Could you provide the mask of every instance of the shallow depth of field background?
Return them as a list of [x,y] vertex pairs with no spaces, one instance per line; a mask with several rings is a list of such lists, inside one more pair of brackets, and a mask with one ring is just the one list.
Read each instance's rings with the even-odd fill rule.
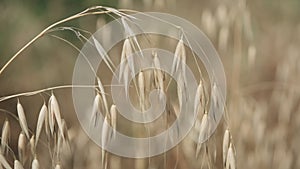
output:
[[[229,124],[233,137],[237,153],[238,168],[300,168],[300,77],[300,0],[247,0],[246,5],[251,24],[242,24],[241,32],[236,32],[235,25],[229,29],[229,37],[224,49],[219,48],[219,27],[210,38],[218,51],[223,62],[227,79],[228,89],[227,103]],[[42,0],[1,0],[0,5],[0,67],[19,49],[47,26],[54,22],[76,13],[88,7],[95,5],[106,5],[118,8],[125,8],[143,11],[156,11],[167,12],[184,18],[194,24],[207,33],[202,16],[203,12],[208,11],[214,15],[220,5],[226,6],[228,13],[238,8],[239,0],[215,0],[211,1],[195,0],[104,0],[54,0],[50,1]],[[45,36],[18,57],[0,76],[0,96],[2,96],[64,84],[71,84],[73,67],[78,53],[68,45],[49,36]],[[79,125],[71,101],[71,89],[54,91],[59,100],[64,100],[61,107],[63,115],[67,122],[68,126]],[[21,101],[27,113],[30,128],[34,129],[38,111],[43,101],[43,97],[37,95],[30,97],[22,97]],[[66,24],[80,27],[93,33],[101,23],[97,16],[88,16]],[[16,112],[16,98],[0,103],[0,108]],[[63,33],[62,36],[71,40],[80,45],[71,33]],[[216,144],[221,144],[224,125],[220,125],[218,129],[220,136]],[[256,50],[255,55],[249,58],[249,46]],[[13,140],[17,139],[19,133],[12,133]],[[110,17],[102,17],[102,21],[109,21]],[[0,118],[1,127],[5,118]],[[245,18],[238,18],[244,23]],[[240,40],[235,39],[237,33]],[[241,50],[236,50],[236,45]],[[16,141],[11,144],[16,145]]]

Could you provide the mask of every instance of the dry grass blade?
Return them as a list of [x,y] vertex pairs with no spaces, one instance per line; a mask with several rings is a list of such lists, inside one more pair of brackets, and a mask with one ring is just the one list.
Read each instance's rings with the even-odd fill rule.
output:
[[23,165],[17,160],[15,160],[14,163],[14,169],[24,169]]
[[40,168],[38,160],[36,158],[32,161],[31,168],[32,169],[39,169]]
[[10,137],[10,125],[8,120],[6,120],[3,125],[1,137],[1,151],[4,155],[6,152],[7,148]]
[[18,112],[19,121],[21,128],[25,134],[28,139],[30,138],[29,135],[29,131],[26,118],[25,115],[24,110],[22,106],[19,101],[18,99],[17,108],[17,114]]
[[43,124],[45,120],[47,114],[48,114],[47,110],[47,106],[44,104],[46,103],[44,103],[40,110],[37,123],[36,130],[35,134],[36,134],[35,146],[36,146],[39,140],[39,137],[42,130]]
[[4,168],[7,169],[13,169],[11,167],[4,156],[2,155],[4,154],[0,153],[0,160],[1,166],[2,164]]
[[226,129],[224,134],[223,141],[223,164],[225,167],[227,155],[230,142],[230,133],[228,129]]
[[22,133],[19,134],[18,143],[18,153],[20,162],[24,164],[25,163],[26,147],[26,136]]

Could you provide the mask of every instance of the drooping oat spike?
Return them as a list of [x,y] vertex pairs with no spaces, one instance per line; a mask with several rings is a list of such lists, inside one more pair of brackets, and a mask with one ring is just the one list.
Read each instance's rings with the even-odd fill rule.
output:
[[65,120],[63,119],[62,119],[63,133],[64,138],[63,136],[64,141],[69,141],[68,134],[68,128]]
[[216,121],[215,113],[216,113],[219,108],[220,110],[219,103],[219,97],[220,97],[216,83],[214,83],[212,89],[211,93],[212,101],[211,103],[213,108],[213,112],[212,110],[213,115],[212,115],[215,121]]
[[133,77],[135,76],[134,72],[135,74],[134,60],[133,55],[132,57],[133,51],[131,45],[129,40],[128,39],[128,44],[126,46],[127,50],[126,48],[126,56],[127,62],[131,72],[131,76]]
[[56,164],[55,169],[61,169],[61,168],[60,164]]
[[200,113],[204,113],[201,111],[204,110],[205,103],[204,94],[205,96],[204,89],[204,88],[202,80],[200,80],[200,82],[197,88],[197,89],[194,101],[194,113],[198,113],[199,111],[199,109],[201,109]]
[[23,165],[17,160],[15,160],[14,163],[14,169],[24,169]]
[[109,127],[107,116],[106,116],[104,120],[103,126],[102,129],[102,134],[101,138],[102,142],[102,164],[104,167],[106,163],[105,158],[106,156],[105,147],[107,144],[107,143],[109,140],[108,125]]
[[[63,134],[63,130],[61,118],[61,115],[58,102],[54,94],[52,92],[52,94],[49,101],[50,105],[49,106],[51,107],[51,111],[54,111],[50,114],[53,114],[57,123],[59,129],[61,134]],[[53,120],[53,126],[54,128],[54,123],[55,123]]]
[[117,112],[116,105],[113,104],[111,107],[110,112],[111,116],[110,114],[111,118],[111,124],[113,128],[113,132],[112,130],[113,134],[112,135],[114,139],[116,133],[117,127]]
[[31,169],[39,169],[40,167],[40,166],[38,161],[35,157],[34,160],[33,160],[31,165]]
[[97,77],[98,86],[100,90],[100,94],[102,99],[105,110],[105,113],[106,115],[110,113],[109,112],[107,100],[105,95],[105,91],[100,79],[98,78]]
[[223,141],[223,163],[224,167],[225,167],[227,155],[230,141],[230,133],[228,129],[226,129],[224,134]]
[[112,73],[114,72],[112,67],[114,67],[114,64],[113,63],[106,52],[105,51],[102,46],[94,36],[92,36],[92,38],[94,42],[96,48],[99,54],[105,63],[111,71]]
[[209,128],[208,117],[207,113],[205,113],[202,118],[201,124],[200,127],[199,135],[198,139],[198,143],[196,149],[196,157],[197,159],[201,148],[201,146],[203,142],[207,136]]
[[183,41],[181,40],[180,39],[176,47],[174,55],[174,58],[171,70],[171,74],[174,75],[174,74],[178,69],[180,61],[179,58],[180,60],[180,56],[182,53],[181,49],[182,50]]
[[140,101],[140,106],[142,110],[142,112],[144,112],[145,98],[145,90],[144,77],[143,72],[139,72],[138,77],[138,81],[139,93],[140,99],[139,97]]
[[17,111],[19,119],[20,126],[23,131],[26,135],[26,136],[29,140],[29,131],[25,115],[24,110],[22,106],[19,101],[18,99],[17,107]]
[[56,153],[57,159],[59,159],[59,155],[61,151],[62,144],[63,138],[61,134],[60,134],[58,135],[57,136],[56,149]]
[[0,165],[1,165],[6,169],[13,169],[11,167],[4,156],[2,155],[4,154],[0,153]]
[[180,57],[181,61],[180,64],[181,62],[181,69],[184,82],[185,85],[187,85],[186,68],[186,54],[185,47],[182,41],[181,46],[181,53]]
[[47,114],[48,114],[47,107],[44,102],[43,106],[42,106],[40,111],[39,113],[36,129],[36,137],[35,146],[36,146],[39,140],[39,137],[42,130],[43,124],[45,120]]
[[35,149],[36,151],[35,143],[35,137],[33,134],[32,137],[31,137],[29,142],[30,148],[30,150],[32,154],[33,155],[37,154],[36,153]]
[[129,69],[127,65],[124,70],[124,80],[125,94],[127,99],[128,97],[128,90],[129,86],[128,88],[129,83],[128,85],[129,81]]
[[47,122],[49,126],[46,127],[47,129],[47,127],[51,130],[50,131],[51,136],[53,136],[55,123],[55,119],[53,109],[52,111],[53,107],[51,105],[51,101],[52,97],[50,97],[48,107],[48,114],[46,122]]
[[18,143],[18,153],[20,162],[24,164],[25,160],[26,146],[26,137],[22,132],[19,134]]
[[179,106],[180,111],[181,111],[183,102],[183,90],[182,88],[184,87],[182,75],[180,72],[178,76],[177,87],[177,91]]
[[98,119],[101,113],[101,107],[100,109],[101,102],[101,98],[100,94],[97,94],[94,100],[93,106],[92,110],[91,121],[94,127],[98,124]]
[[119,76],[119,80],[121,80],[123,75],[124,70],[126,66],[129,66],[131,71],[134,72],[134,65],[133,58],[129,56],[131,56],[133,52],[130,41],[127,37],[127,39],[125,39],[122,50],[121,56],[120,69]]
[[[160,62],[157,56],[157,53],[154,53],[154,57],[153,60],[155,69],[154,72],[154,77],[156,85],[163,91],[164,89],[164,83],[163,85],[164,77],[162,71],[161,72]],[[160,98],[161,101],[163,96],[162,94],[159,96]]]
[[5,120],[4,124],[3,125],[1,137],[1,151],[3,154],[6,153],[7,148],[10,137],[10,125],[8,120]]
[[128,40],[127,38],[124,42],[123,47],[121,53],[121,58],[119,72],[119,80],[120,82],[123,76],[123,74],[125,67],[126,65],[127,67],[126,52],[126,46],[128,42],[126,41]]
[[226,169],[236,169],[236,162],[235,155],[232,145],[232,143],[230,143],[230,144],[227,155],[226,165]]

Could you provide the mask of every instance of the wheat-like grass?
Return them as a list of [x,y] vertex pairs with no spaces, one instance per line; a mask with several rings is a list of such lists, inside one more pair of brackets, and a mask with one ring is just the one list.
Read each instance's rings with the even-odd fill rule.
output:
[[[60,110],[60,105],[64,106],[64,100],[58,100],[52,90],[69,87],[84,87],[74,85],[53,87],[31,92],[23,93],[0,98],[0,102],[8,99],[32,95],[42,93],[48,91],[52,91],[49,101],[43,104],[38,115],[36,126],[35,133],[31,132],[27,125],[27,121],[24,110],[19,100],[17,104],[17,112],[19,120],[19,124],[22,130],[19,136],[18,147],[18,158],[14,158],[14,168],[22,168],[31,164],[32,169],[40,168],[38,159],[46,158],[50,166],[55,169],[68,168],[68,166],[64,166],[64,161],[71,166],[81,166],[82,161],[100,161],[90,159],[101,159],[101,164],[102,168],[109,168],[111,162],[115,156],[111,156],[104,148],[115,135],[117,131],[117,125],[123,124],[117,120],[118,113],[116,105],[110,103],[108,95],[105,90],[105,86],[94,71],[97,82],[97,86],[86,86],[94,89],[97,91],[91,112],[86,112],[90,118],[91,127],[96,127],[102,113],[104,116],[104,122],[101,133],[102,149],[97,155],[94,151],[90,143],[78,134],[81,132],[68,128]],[[183,32],[175,48],[175,53],[172,65],[172,75],[178,75],[177,88],[177,94],[178,102],[169,99],[176,95],[172,91],[168,94],[170,82],[166,85],[166,75],[161,69],[161,64],[157,53],[153,52],[153,65],[155,70],[138,72],[137,76],[136,91],[140,107],[143,113],[147,106],[147,94],[151,89],[156,88],[167,93],[167,106],[166,115],[163,124],[167,128],[172,125],[173,119],[178,117],[187,98],[186,93],[188,86],[186,74],[187,65],[190,60],[187,51],[190,46],[185,46],[183,42],[185,36]],[[138,38],[131,35],[130,24],[134,18],[131,18],[120,10],[100,6],[91,8],[65,19],[51,25],[39,34],[12,57],[4,66],[0,71],[0,75],[13,60],[39,38],[50,32],[54,32],[60,30],[71,30],[78,34],[81,30],[65,27],[55,28],[59,25],[71,20],[85,16],[98,14],[111,13],[122,18],[122,24],[128,37],[123,44],[120,59],[119,81],[123,81],[125,85],[126,99],[129,99],[130,91],[129,92],[130,76],[134,80],[135,65],[132,54],[141,49]],[[211,90],[211,101],[205,95],[206,83],[196,59],[197,72],[201,75],[195,97],[193,111],[202,116],[201,122],[195,127],[198,132],[198,142],[196,146],[196,153],[190,152],[194,161],[201,161],[199,157],[204,156],[209,168],[212,168],[213,163],[212,156],[214,150],[210,146],[212,141],[207,139],[210,128],[210,118],[215,116],[207,114],[207,106],[209,101],[215,106],[219,105],[220,98],[218,88],[215,84]],[[209,11],[203,11],[202,20],[210,37],[215,37],[217,32],[219,32],[219,47],[224,50],[228,44],[230,34],[229,32],[230,26],[223,22],[227,15],[227,9],[221,6],[217,11],[217,18]],[[237,167],[235,150],[229,130],[225,130],[223,141],[223,163],[224,167],[234,169]],[[10,128],[9,121],[5,121],[3,126],[1,144],[0,162],[6,168],[11,168],[9,163],[5,158],[9,159],[8,149]],[[164,168],[171,168],[167,162],[171,157],[176,158],[176,162],[175,167],[186,168],[185,166],[189,166],[184,158],[180,158],[187,150],[178,145],[175,153],[171,151],[164,153]],[[114,60],[104,53],[104,49],[96,38],[92,36],[93,45],[108,68],[112,72],[114,77],[115,65]],[[178,136],[180,130],[177,125],[177,131],[174,133],[168,133],[169,140],[172,144]],[[144,168],[147,166],[144,159],[133,161],[135,167]],[[160,164],[156,160],[149,157],[148,168],[153,166],[158,168]],[[38,149],[47,149],[49,152],[48,156],[42,157],[42,153]],[[249,48],[249,57],[253,58],[257,51],[253,49]],[[71,150],[71,155],[66,155],[65,149],[67,144]],[[159,131],[160,129],[159,125],[152,125],[151,129]],[[109,135],[108,125],[112,126],[113,130],[112,135]],[[28,140],[31,151],[31,155],[26,151]],[[217,21],[224,25],[217,31]],[[147,137],[150,137],[150,127],[146,126],[147,133]],[[132,133],[139,136],[142,130],[137,130]],[[82,40],[86,40],[84,36],[78,36]],[[87,148],[91,149],[91,154],[87,153]],[[86,164],[86,166],[100,166],[98,165]],[[44,132],[47,138],[42,137]],[[195,166],[191,162],[190,166]],[[120,163],[123,165],[123,159]],[[169,143],[161,143],[166,145]],[[88,159],[80,159],[84,157]],[[162,94],[160,98],[162,101]]]

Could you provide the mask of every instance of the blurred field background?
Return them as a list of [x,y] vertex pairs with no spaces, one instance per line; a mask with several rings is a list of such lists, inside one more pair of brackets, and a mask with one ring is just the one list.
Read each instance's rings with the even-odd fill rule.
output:
[[[234,0],[214,0],[210,1],[196,0],[105,0],[54,0],[50,1],[42,0],[0,0],[0,66],[4,65],[11,56],[43,29],[52,23],[83,10],[88,7],[96,5],[110,6],[118,8],[134,9],[140,11],[156,11],[167,12],[184,18],[197,26],[208,35],[219,53],[225,67],[228,89],[227,103],[229,124],[237,153],[237,168],[264,168],[268,169],[275,168],[281,169],[300,168],[300,103],[300,7],[300,0],[249,0],[245,2]],[[39,40],[18,57],[0,76],[0,95],[2,96],[54,86],[72,83],[72,74],[77,55],[76,51],[66,44],[51,37],[45,36]],[[31,97],[22,97],[21,100],[26,110],[30,128],[34,129],[38,112],[43,100],[39,94]],[[69,127],[78,124],[71,100],[71,89],[55,91],[58,99],[67,98],[61,108]],[[88,16],[65,24],[79,27],[90,31],[95,32],[100,23],[98,16]],[[218,13],[224,6],[226,10],[223,22],[231,22],[226,33],[222,33],[222,25],[218,25]],[[16,111],[16,99],[0,102],[0,108],[14,112]],[[219,136],[215,144],[221,144],[224,125],[220,125],[217,133]],[[186,156],[186,161],[191,163],[193,168],[199,168],[192,157]],[[70,34],[64,32],[62,36],[70,39],[74,38],[74,43],[81,44]],[[12,140],[17,140],[18,133],[12,133]],[[221,34],[228,36],[223,44]],[[219,162],[213,167],[221,168],[223,164]],[[12,147],[17,145],[17,141],[12,141]],[[101,20],[109,21],[109,16]],[[0,124],[3,124],[3,117]]]

